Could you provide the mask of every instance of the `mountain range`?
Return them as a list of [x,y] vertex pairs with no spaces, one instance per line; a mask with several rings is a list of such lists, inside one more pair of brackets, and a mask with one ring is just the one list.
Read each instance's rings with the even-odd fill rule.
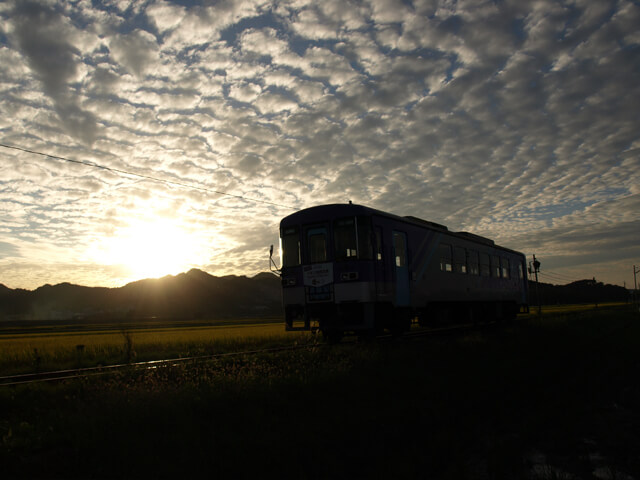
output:
[[538,305],[538,295],[541,304],[545,305],[568,304],[581,304],[615,302],[627,302],[631,301],[631,291],[621,286],[606,284],[598,281],[595,278],[576,281],[565,285],[554,285],[542,282],[537,284],[533,281],[529,281],[529,305]]
[[[81,321],[163,319],[180,320],[283,316],[281,285],[278,277],[270,273],[261,273],[251,278],[244,276],[229,276],[217,277],[196,269],[178,275],[137,281],[118,288],[88,287],[64,283],[56,285],[45,285],[34,290],[12,289],[0,284],[0,320],[76,320]],[[539,296],[542,304],[594,303],[630,300],[630,292],[622,287],[602,284],[594,279],[575,282],[563,286],[539,283],[537,289],[534,281],[529,283],[530,305],[537,305]]]
[[91,320],[132,320],[148,318],[173,319],[226,318],[254,316],[282,316],[281,286],[279,278],[269,273],[262,273],[250,278],[245,276],[231,276],[216,277],[197,269],[193,269],[188,272],[156,279],[147,279],[134,282],[118,288],[88,287],[65,283],[54,285],[45,285],[34,290],[12,289],[0,284],[0,320],[64,320],[68,319]]

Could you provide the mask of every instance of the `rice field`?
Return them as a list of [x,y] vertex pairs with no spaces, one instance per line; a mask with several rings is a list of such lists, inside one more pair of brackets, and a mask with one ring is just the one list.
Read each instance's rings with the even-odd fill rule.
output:
[[[541,313],[544,315],[559,315],[577,313],[593,310],[599,308],[620,307],[628,304],[622,302],[612,302],[608,303],[604,303],[596,304],[592,303],[588,304],[578,304],[556,305],[541,305]],[[534,305],[531,305],[529,314],[520,315],[523,318],[534,316],[538,314],[538,307]]]
[[[284,345],[299,341],[309,341],[310,333],[285,332],[282,319],[245,319],[240,320],[227,320],[188,322],[154,321],[135,323],[74,324],[52,323],[0,325],[0,376],[64,369],[76,368],[220,353],[274,345]],[[542,306],[542,314],[545,318],[569,316],[591,310],[616,306],[611,304],[597,306],[590,305],[577,305]],[[531,307],[531,314],[520,315],[520,319],[537,317],[537,307]]]
[[7,328],[0,330],[0,375],[7,375],[70,368],[74,368],[140,361],[171,358],[227,352],[246,348],[252,345],[270,345],[291,343],[305,336],[298,333],[285,333],[283,323],[254,321],[232,324],[193,326],[189,324],[164,326],[157,324],[145,328],[107,324],[95,326],[91,331],[69,331],[62,327],[35,327],[32,333],[25,333],[25,329]]

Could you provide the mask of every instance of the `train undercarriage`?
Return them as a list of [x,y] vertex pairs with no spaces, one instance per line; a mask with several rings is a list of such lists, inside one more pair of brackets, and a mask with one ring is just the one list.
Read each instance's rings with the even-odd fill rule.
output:
[[354,302],[337,304],[333,303],[311,304],[306,306],[298,305],[287,305],[285,310],[286,328],[289,332],[302,330],[319,331],[326,337],[330,339],[342,338],[344,334],[355,334],[361,336],[374,336],[386,331],[398,335],[409,330],[413,324],[429,328],[463,324],[478,324],[494,322],[511,321],[523,310],[514,302],[433,302],[422,308],[396,307],[390,303],[373,303]]

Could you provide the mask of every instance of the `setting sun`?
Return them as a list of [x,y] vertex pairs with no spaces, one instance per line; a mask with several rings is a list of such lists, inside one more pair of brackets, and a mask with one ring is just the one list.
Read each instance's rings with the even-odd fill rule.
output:
[[199,238],[195,235],[187,231],[179,221],[168,219],[153,219],[139,222],[117,230],[113,236],[107,239],[97,253],[101,260],[107,264],[124,266],[131,280],[146,278],[151,278],[180,273],[188,270],[191,266],[202,263],[205,258],[206,251]]

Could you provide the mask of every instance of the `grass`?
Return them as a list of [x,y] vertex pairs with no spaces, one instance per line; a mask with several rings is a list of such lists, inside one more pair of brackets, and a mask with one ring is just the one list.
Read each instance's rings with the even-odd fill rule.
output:
[[[543,316],[554,316],[566,314],[578,314],[582,312],[598,309],[599,308],[626,307],[630,304],[623,302],[609,302],[607,303],[573,304],[553,305],[541,305],[541,311]],[[530,305],[530,313],[521,315],[522,318],[525,318],[538,315],[538,307],[534,305]]]
[[258,345],[268,342],[273,344],[290,342],[302,335],[284,335],[282,323],[244,323],[235,325],[193,326],[178,326],[164,327],[156,325],[143,329],[123,328],[119,330],[107,325],[89,332],[79,331],[51,331],[31,333],[15,333],[10,330],[0,333],[0,375],[6,375],[131,362],[217,353],[242,349],[248,344]]
[[211,362],[132,372],[59,384],[0,389],[0,461],[9,477],[38,478],[157,478],[196,477],[375,478],[502,479],[595,478],[593,472],[610,472],[612,478],[639,478],[640,424],[640,320],[636,312],[622,308],[583,312],[580,316],[529,318],[498,329],[418,342],[369,343],[238,358],[219,358]]

